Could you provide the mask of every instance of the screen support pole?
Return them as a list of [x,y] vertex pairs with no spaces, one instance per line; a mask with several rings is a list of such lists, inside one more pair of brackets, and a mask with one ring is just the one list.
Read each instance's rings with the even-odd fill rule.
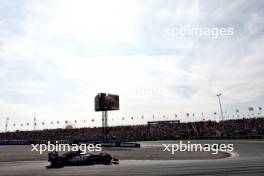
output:
[[108,112],[106,111],[102,111],[102,140],[107,142],[108,140]]

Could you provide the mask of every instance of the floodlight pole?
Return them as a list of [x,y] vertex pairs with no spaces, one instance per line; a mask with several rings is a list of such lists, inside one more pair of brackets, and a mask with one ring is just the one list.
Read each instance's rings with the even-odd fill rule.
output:
[[36,129],[36,114],[34,114],[33,125],[33,131],[37,130]]
[[7,132],[8,124],[9,117],[7,117],[6,119],[5,130],[5,134]]
[[220,97],[222,94],[220,93],[218,94],[217,95],[219,101],[219,105],[220,107],[222,122],[224,120],[223,115],[222,107]]

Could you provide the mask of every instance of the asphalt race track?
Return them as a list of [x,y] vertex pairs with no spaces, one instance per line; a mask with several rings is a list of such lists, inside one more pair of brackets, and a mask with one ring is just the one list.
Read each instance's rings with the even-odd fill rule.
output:
[[[0,162],[0,175],[28,175],[26,176],[35,175],[100,175],[114,176],[119,175],[182,175],[187,176],[195,175],[212,176],[219,175],[232,176],[237,175],[241,176],[246,175],[259,176],[264,175],[264,141],[237,141],[233,140],[231,141],[217,141],[219,143],[233,143],[235,150],[239,155],[238,157],[228,158],[223,159],[205,160],[164,160],[160,161],[156,160],[139,161],[133,160],[122,160],[119,165],[100,165],[75,167],[66,167],[59,169],[45,169],[49,162],[43,161],[31,161],[9,162]],[[174,142],[172,141],[159,141],[155,142],[142,142],[143,147],[146,147],[151,144],[158,145],[163,143]],[[212,143],[216,141],[206,141],[208,143]],[[202,143],[205,143],[205,141],[198,141]]]

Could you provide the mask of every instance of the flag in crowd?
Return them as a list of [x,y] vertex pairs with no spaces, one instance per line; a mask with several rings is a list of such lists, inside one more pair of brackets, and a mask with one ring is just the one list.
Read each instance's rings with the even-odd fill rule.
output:
[[249,107],[248,109],[249,111],[253,111],[255,109],[253,107]]

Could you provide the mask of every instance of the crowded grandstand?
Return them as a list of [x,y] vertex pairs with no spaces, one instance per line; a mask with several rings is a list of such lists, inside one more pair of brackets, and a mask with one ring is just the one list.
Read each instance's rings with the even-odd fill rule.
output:
[[[264,117],[257,117],[255,118],[250,118],[226,120],[217,122],[218,121],[205,121],[178,123],[167,121],[162,122],[164,123],[149,123],[145,125],[117,126],[108,127],[108,139],[114,141],[125,141],[158,140],[188,139],[227,139],[264,138]],[[6,141],[21,141],[21,143],[28,141],[62,140],[70,143],[76,141],[100,141],[102,138],[102,128],[98,127],[88,128],[60,129],[52,129],[29,131],[20,131],[0,133],[0,137],[2,144]]]

